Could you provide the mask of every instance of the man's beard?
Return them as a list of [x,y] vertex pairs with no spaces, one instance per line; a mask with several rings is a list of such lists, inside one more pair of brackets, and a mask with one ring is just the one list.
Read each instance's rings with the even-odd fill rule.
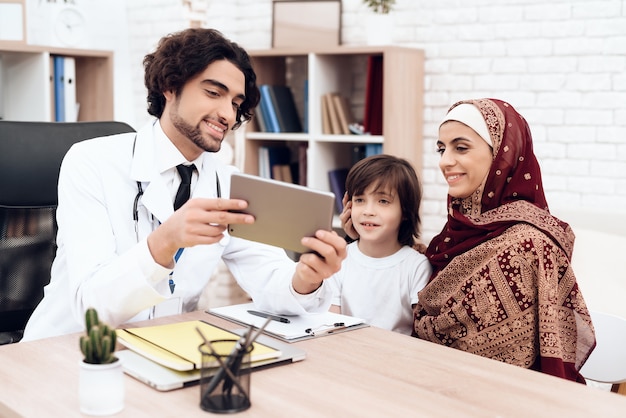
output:
[[207,152],[218,152],[221,147],[221,141],[211,137],[208,140],[203,137],[201,129],[199,127],[195,127],[186,122],[176,111],[178,109],[173,109],[170,113],[170,118],[174,127],[184,136],[194,143],[198,147]]

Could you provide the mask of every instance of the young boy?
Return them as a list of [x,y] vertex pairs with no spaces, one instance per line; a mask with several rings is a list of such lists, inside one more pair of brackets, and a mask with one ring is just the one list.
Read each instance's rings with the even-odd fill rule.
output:
[[426,256],[413,249],[414,242],[419,236],[419,207],[421,199],[421,187],[417,176],[410,163],[403,159],[388,155],[375,155],[362,160],[353,166],[346,179],[347,208],[350,212],[352,224],[358,236],[357,240],[348,245],[348,257],[343,261],[340,271],[334,274],[327,282],[333,290],[333,300],[330,311],[362,318],[371,325],[410,335],[413,328],[413,307],[417,302],[417,294],[426,284],[432,271]]

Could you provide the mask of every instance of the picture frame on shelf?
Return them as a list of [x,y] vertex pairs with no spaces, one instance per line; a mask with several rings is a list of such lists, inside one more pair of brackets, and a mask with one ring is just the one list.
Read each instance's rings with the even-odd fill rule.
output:
[[273,0],[272,48],[307,47],[320,47],[337,46],[341,44],[341,0]]
[[6,42],[17,45],[26,44],[26,17],[25,0],[0,0],[0,42]]

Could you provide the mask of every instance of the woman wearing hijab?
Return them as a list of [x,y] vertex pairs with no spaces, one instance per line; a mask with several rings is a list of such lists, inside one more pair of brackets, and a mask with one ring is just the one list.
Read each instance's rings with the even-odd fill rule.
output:
[[510,104],[495,99],[464,100],[452,106],[440,126],[437,147],[441,157],[439,166],[449,186],[448,201],[448,219],[441,233],[430,242],[426,254],[433,267],[433,273],[428,284],[418,295],[419,301],[414,311],[414,336],[492,359],[584,383],[579,371],[595,346],[594,331],[585,302],[576,282],[571,263],[574,236],[571,227],[550,214],[543,189],[539,164],[533,152],[531,134],[527,122]]

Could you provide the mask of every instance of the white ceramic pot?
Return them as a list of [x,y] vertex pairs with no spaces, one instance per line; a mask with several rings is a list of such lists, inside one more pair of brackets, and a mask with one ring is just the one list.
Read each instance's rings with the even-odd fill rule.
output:
[[393,20],[391,15],[387,14],[369,13],[366,18],[366,43],[369,45],[391,45],[393,28]]
[[85,414],[96,416],[100,416],[111,415],[120,412],[124,407],[125,388],[123,371],[121,362],[120,360],[109,364],[90,364],[80,361],[79,390],[80,411]]

